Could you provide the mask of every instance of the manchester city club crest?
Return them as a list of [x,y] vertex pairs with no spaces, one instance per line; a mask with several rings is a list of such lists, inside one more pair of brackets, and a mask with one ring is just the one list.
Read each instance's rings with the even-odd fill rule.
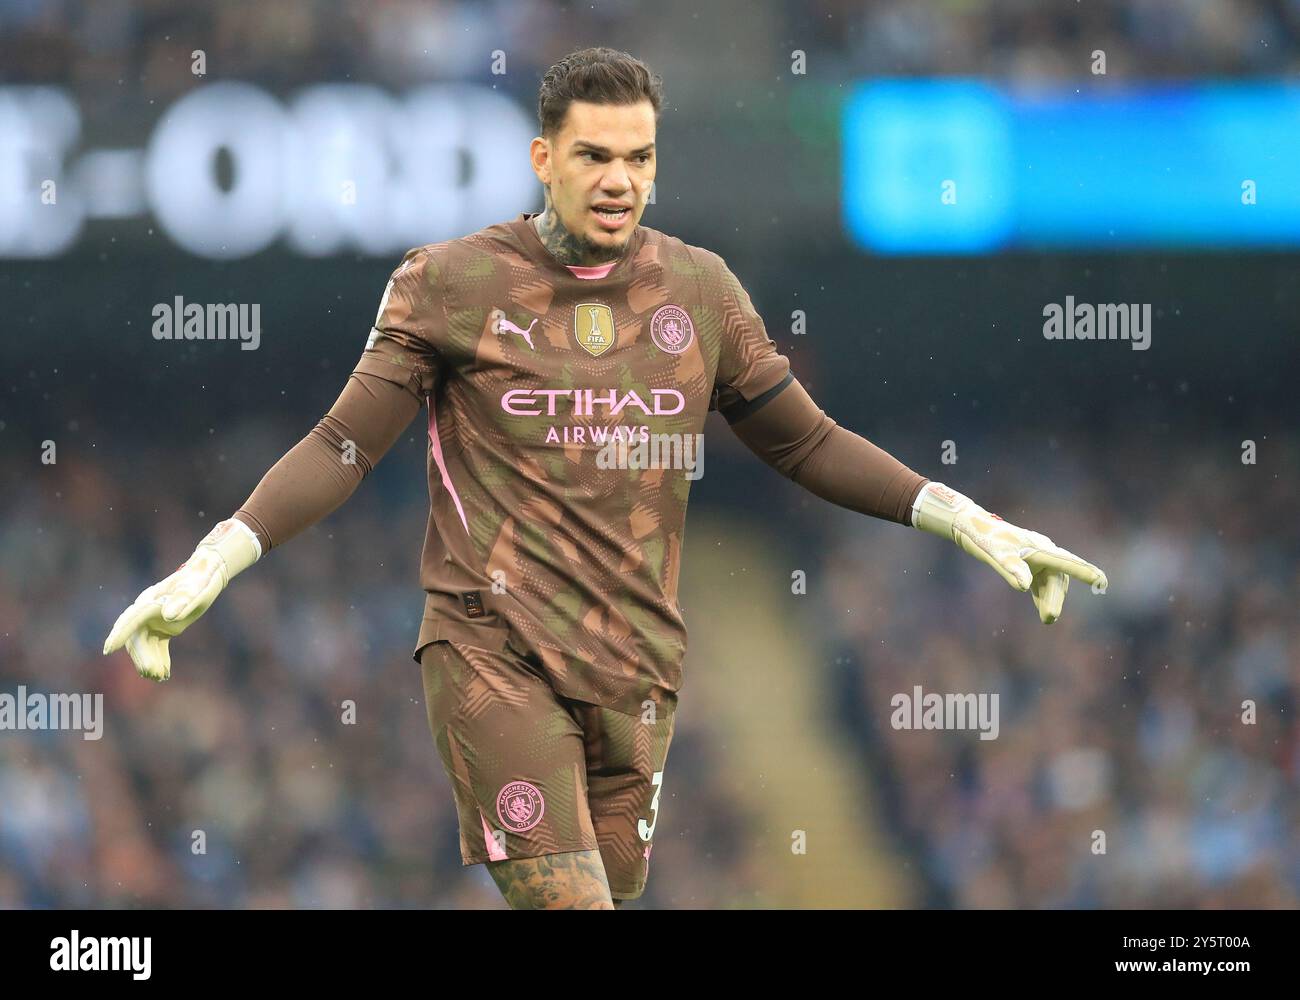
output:
[[694,337],[693,325],[688,313],[682,307],[669,303],[656,310],[650,321],[650,331],[652,340],[659,349],[671,354],[681,354],[689,347]]
[[613,345],[615,334],[612,309],[607,305],[596,303],[582,303],[575,306],[575,335],[579,344],[593,356],[600,356]]
[[505,785],[500,791],[496,801],[498,819],[510,833],[522,833],[534,828],[541,820],[545,809],[543,796],[536,786],[526,781],[514,781]]

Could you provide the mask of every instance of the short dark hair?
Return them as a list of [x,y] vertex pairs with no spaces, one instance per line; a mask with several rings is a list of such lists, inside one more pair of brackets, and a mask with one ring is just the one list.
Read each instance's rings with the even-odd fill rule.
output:
[[543,76],[538,99],[538,117],[542,136],[551,137],[559,131],[570,104],[576,100],[599,104],[628,105],[647,100],[652,104],[658,122],[663,97],[662,80],[641,61],[625,52],[605,47],[595,47],[572,52],[549,68]]

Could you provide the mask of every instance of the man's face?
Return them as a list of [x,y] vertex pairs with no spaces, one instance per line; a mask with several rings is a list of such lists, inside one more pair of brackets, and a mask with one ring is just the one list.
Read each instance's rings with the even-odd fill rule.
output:
[[[566,230],[577,240],[585,255],[597,259],[613,259],[622,253],[643,212],[655,174],[655,114],[649,100],[631,105],[609,105],[575,101],[570,105],[558,134],[550,139],[534,138],[531,148],[532,165],[540,181],[549,186],[552,206]],[[601,213],[596,206],[621,209],[621,213]]]

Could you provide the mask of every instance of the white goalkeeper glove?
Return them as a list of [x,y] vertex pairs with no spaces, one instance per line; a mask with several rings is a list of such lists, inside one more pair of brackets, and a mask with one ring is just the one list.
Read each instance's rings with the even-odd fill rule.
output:
[[939,483],[930,482],[923,488],[913,504],[912,524],[917,528],[950,539],[966,552],[992,567],[1017,591],[1029,590],[1042,622],[1047,625],[1055,622],[1060,616],[1070,577],[1104,591],[1108,580],[1101,569],[1053,543],[1047,536],[1015,526],[988,512],[969,498]]
[[144,590],[118,618],[104,644],[103,653],[107,655],[125,645],[140,675],[161,682],[170,677],[169,639],[181,633],[207,610],[233,577],[261,558],[261,545],[255,533],[240,520],[232,518],[217,524],[200,542],[190,557],[170,576]]

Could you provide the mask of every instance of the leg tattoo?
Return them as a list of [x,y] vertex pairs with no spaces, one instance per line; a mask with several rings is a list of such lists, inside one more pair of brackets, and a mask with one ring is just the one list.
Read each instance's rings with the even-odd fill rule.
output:
[[487,863],[489,872],[512,909],[613,909],[613,904],[606,876],[599,852],[593,850]]

